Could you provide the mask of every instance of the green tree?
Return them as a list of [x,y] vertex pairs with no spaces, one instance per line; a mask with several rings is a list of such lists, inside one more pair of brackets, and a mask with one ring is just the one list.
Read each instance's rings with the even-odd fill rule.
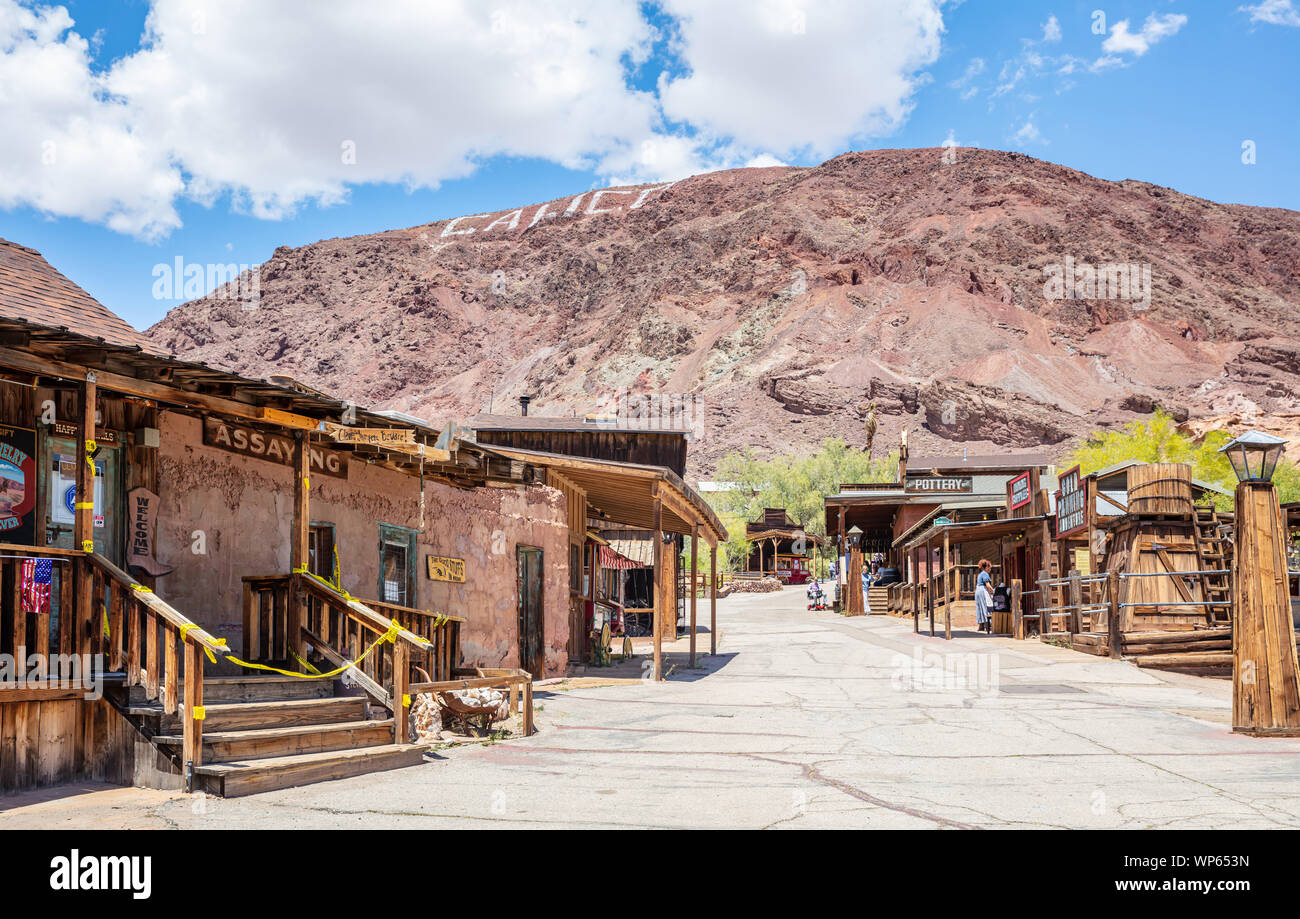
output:
[[[1149,420],[1129,422],[1121,431],[1095,432],[1064,460],[1067,466],[1079,464],[1084,475],[1125,460],[1190,464],[1194,478],[1220,486],[1231,493],[1236,486],[1236,478],[1225,455],[1218,450],[1235,436],[1225,431],[1210,431],[1198,441],[1179,431],[1176,423],[1170,415],[1158,409]],[[1274,479],[1283,503],[1300,499],[1300,471],[1294,463],[1284,459],[1279,462]],[[1221,509],[1232,509],[1232,497],[1216,495],[1215,502]]]
[[842,483],[893,481],[897,478],[898,456],[894,452],[884,459],[873,460],[864,452],[834,438],[825,440],[812,454],[789,454],[761,460],[751,448],[729,454],[721,460],[714,478],[732,487],[710,495],[710,500],[731,535],[724,554],[730,570],[743,568],[752,546],[744,537],[746,522],[759,519],[764,508],[784,508],[790,519],[812,535],[825,536],[824,496],[838,492]]

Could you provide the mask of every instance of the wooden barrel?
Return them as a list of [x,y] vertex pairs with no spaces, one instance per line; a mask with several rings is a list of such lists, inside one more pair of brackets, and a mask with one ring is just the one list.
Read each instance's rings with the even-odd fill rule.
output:
[[1190,514],[1193,509],[1190,465],[1181,463],[1154,463],[1130,467],[1128,471],[1128,512],[1134,514]]

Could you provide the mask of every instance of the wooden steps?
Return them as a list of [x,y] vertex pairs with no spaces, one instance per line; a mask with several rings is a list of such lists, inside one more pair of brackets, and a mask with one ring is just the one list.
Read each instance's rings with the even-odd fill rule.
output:
[[[333,685],[331,680],[309,680],[291,677],[271,676],[255,676],[251,677],[205,677],[202,682],[204,704],[231,702],[253,702],[257,701],[320,698],[333,696]],[[143,687],[136,686],[131,689],[130,702],[135,703],[146,700]],[[184,684],[182,679],[178,686],[178,698],[183,698]]]
[[[204,731],[226,731],[242,729],[277,728],[318,724],[334,724],[367,719],[367,700],[363,697],[323,697],[307,699],[274,701],[207,704]],[[132,714],[157,716],[160,734],[180,733],[180,715],[164,715],[158,705],[131,707]]]
[[341,751],[301,754],[292,756],[223,763],[205,764],[194,768],[196,789],[224,797],[233,797],[416,765],[423,763],[425,747],[419,745],[391,744],[357,748]]
[[868,603],[871,615],[884,615],[887,611],[889,599],[888,586],[875,587],[874,586],[868,589]]
[[[203,732],[203,762],[210,763],[263,759],[349,749],[391,743],[393,724],[391,719],[333,724],[313,724],[289,727]],[[182,743],[181,735],[161,735],[154,738],[155,743],[179,749]]]
[[[384,718],[370,718],[372,703],[364,696],[334,696],[334,681],[273,676],[205,678],[203,688],[205,715],[203,722],[201,763],[193,769],[194,789],[220,795],[241,795],[422,763],[424,746],[393,743],[393,721],[380,705]],[[141,702],[143,692],[135,692],[126,712],[140,723],[157,748],[183,771],[183,737],[179,713],[166,714],[158,702]]]

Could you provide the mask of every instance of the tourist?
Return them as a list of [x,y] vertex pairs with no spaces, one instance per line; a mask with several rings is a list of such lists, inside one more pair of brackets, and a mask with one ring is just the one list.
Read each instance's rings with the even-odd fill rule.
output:
[[978,563],[979,573],[977,577],[975,595],[976,600],[977,620],[980,630],[991,633],[991,624],[992,594],[993,589],[991,573],[991,562],[987,559],[981,559]]

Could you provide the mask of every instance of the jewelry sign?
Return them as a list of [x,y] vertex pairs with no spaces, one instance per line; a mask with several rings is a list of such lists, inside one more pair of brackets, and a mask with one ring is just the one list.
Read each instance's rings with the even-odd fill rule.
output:
[[35,460],[35,430],[2,425],[0,429],[0,538],[10,543],[33,544],[35,539],[35,511],[37,478]]
[[428,576],[432,580],[462,583],[466,581],[464,560],[459,558],[431,556],[427,556]]

